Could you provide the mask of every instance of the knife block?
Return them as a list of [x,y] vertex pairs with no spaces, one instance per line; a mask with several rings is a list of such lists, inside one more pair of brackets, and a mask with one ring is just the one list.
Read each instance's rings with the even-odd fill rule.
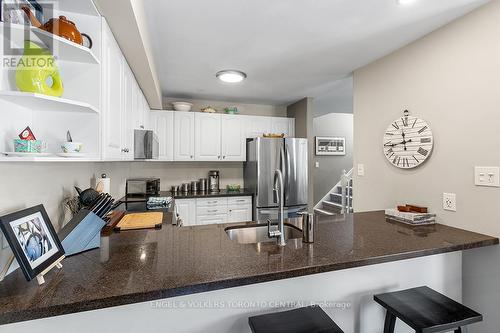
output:
[[62,240],[62,245],[65,251],[65,255],[69,256],[100,247],[100,236],[101,230],[106,224],[104,221],[92,212],[83,208],[64,226],[59,235]]

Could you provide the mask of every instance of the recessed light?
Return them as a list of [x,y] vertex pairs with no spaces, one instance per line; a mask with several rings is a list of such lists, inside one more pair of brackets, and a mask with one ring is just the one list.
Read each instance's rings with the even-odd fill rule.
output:
[[245,73],[237,70],[223,70],[216,73],[216,77],[220,80],[227,83],[238,83],[244,80],[247,76]]
[[397,4],[400,5],[409,5],[416,2],[418,0],[396,0]]

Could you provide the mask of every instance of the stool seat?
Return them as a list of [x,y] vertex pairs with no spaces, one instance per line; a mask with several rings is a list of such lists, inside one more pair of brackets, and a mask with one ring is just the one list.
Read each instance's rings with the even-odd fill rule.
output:
[[249,319],[249,324],[253,333],[344,333],[329,316],[318,306],[311,306],[288,311],[268,314],[251,317]]
[[[374,300],[387,309],[386,326],[386,332],[393,332],[394,328],[395,317],[399,318],[411,327],[418,333],[430,333],[445,332],[451,330],[455,330],[455,332],[461,332],[461,327],[474,323],[482,321],[483,319],[482,315],[467,307],[435,291],[428,287],[421,287],[411,289],[377,295],[374,296]],[[387,326],[392,326],[388,329],[387,330]]]

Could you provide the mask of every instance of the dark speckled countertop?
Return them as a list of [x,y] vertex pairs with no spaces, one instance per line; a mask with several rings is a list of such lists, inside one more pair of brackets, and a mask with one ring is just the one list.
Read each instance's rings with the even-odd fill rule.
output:
[[300,240],[288,241],[286,247],[280,248],[273,243],[240,245],[228,239],[225,232],[226,225],[179,227],[165,224],[161,230],[147,230],[116,233],[104,239],[101,248],[63,260],[64,269],[51,271],[46,277],[46,283],[39,287],[36,281],[27,282],[19,270],[12,273],[0,284],[0,324],[9,323],[153,300],[263,282],[381,263],[498,244],[499,239],[442,225],[412,227],[386,221],[383,212],[370,212],[351,215],[340,218],[321,218],[317,219],[315,244],[303,244]]

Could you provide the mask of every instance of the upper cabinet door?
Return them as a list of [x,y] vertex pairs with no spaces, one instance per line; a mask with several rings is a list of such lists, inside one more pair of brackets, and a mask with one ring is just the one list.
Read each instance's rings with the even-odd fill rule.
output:
[[185,112],[176,111],[174,114],[174,161],[191,161],[195,159],[195,112]]
[[172,111],[152,111],[151,113],[150,122],[151,126],[154,131],[158,136],[159,144],[159,160],[168,161],[174,161],[174,115]]
[[244,117],[233,115],[222,115],[222,132],[221,136],[222,152],[222,161],[246,161],[246,149],[245,126]]
[[221,147],[221,114],[197,113],[195,115],[195,159],[198,161],[218,161],[222,160]]
[[263,135],[272,131],[272,125],[269,117],[255,116],[242,116],[246,124],[246,138],[251,138],[262,137]]
[[124,59],[111,31],[103,18],[102,58],[102,87],[103,91],[102,110],[103,131],[102,135],[103,141],[103,158],[106,160],[117,160],[122,158],[123,142],[122,130],[126,125],[125,115],[122,96],[124,87]]
[[124,147],[123,158],[125,160],[133,160],[134,156],[134,134],[135,124],[134,122],[137,111],[137,97],[135,93],[135,79],[128,65],[125,62],[124,66],[123,93],[122,97],[124,102],[123,103],[124,114],[123,118],[125,126],[122,126],[122,137]]
[[284,134],[286,138],[287,137],[292,137],[293,135],[291,127],[291,123],[289,118],[284,118],[270,117],[269,120],[271,121],[272,127],[272,133],[275,134]]

